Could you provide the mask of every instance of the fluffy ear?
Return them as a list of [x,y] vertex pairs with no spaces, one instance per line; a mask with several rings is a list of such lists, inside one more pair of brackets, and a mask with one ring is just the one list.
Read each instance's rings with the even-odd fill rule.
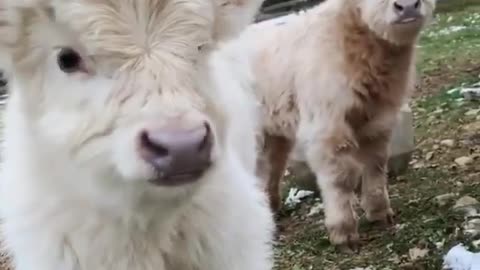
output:
[[255,16],[264,0],[215,0],[217,5],[217,18],[215,22],[215,34],[214,38],[217,42],[237,36],[247,25],[253,22]]
[[42,11],[45,17],[50,17],[49,8],[50,0],[0,0],[0,69],[9,75],[13,70],[14,58],[21,52],[21,48],[24,43],[26,30],[25,25],[27,20],[31,24],[37,23],[33,17],[37,18],[37,11]]
[[0,68],[7,74],[11,72],[12,66],[12,56],[14,52],[15,47],[19,38],[20,28],[20,23],[21,19],[16,9],[11,6],[10,5],[9,1],[0,1]]

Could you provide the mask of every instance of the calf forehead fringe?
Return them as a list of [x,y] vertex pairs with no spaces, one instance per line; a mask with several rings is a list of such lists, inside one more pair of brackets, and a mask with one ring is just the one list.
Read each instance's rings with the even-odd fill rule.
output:
[[[72,0],[66,1],[22,0],[4,8],[0,5],[0,11],[5,19],[0,20],[0,45],[9,47],[15,51],[19,51],[16,47],[35,47],[41,43],[45,43],[51,46],[79,45],[88,48],[91,55],[96,56],[108,61],[117,61],[120,66],[137,69],[145,68],[156,69],[160,72],[170,72],[174,70],[184,70],[191,69],[199,54],[197,48],[211,41],[214,16],[214,10],[212,1],[199,0],[145,0],[141,1],[127,0]],[[52,44],[53,40],[47,33],[52,34],[52,28],[40,26],[41,22],[54,19],[53,13],[57,15],[55,19],[62,25],[72,29],[78,36],[72,35],[70,42],[79,44]],[[65,42],[68,37],[60,37],[59,42]],[[56,12],[49,12],[50,6]],[[47,16],[40,16],[41,12]],[[65,34],[60,33],[57,37]]]

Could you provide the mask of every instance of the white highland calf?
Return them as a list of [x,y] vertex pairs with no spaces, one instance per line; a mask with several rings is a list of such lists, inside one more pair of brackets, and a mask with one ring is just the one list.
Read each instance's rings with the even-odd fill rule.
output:
[[352,207],[352,200],[357,187],[361,192],[361,204],[369,221],[393,222],[393,214],[388,197],[386,176],[387,148],[399,110],[413,85],[415,72],[415,44],[420,31],[431,17],[435,7],[435,0],[328,0],[304,13],[261,23],[250,26],[236,42],[248,45],[254,52],[253,70],[256,76],[257,94],[263,105],[264,159],[259,162],[259,173],[269,180],[266,187],[270,197],[271,207],[276,211],[280,206],[279,183],[283,175],[288,155],[294,146],[302,150],[310,167],[315,172],[325,205],[326,224],[331,242],[347,248],[358,241],[357,217]]
[[249,67],[228,54],[237,48],[227,48],[219,52],[212,50],[220,41],[234,36],[252,19],[260,0],[114,0],[24,1],[0,2],[0,42],[3,63],[10,63],[11,93],[5,114],[5,136],[0,196],[3,236],[16,270],[269,270],[272,265],[272,237],[274,225],[266,197],[259,188],[255,172],[255,99],[248,96],[249,74],[238,68]]

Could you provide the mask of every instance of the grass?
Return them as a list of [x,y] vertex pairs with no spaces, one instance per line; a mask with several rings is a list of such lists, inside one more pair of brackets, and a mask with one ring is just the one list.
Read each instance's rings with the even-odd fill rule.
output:
[[[280,221],[281,231],[276,249],[276,270],[343,269],[367,268],[372,269],[441,269],[443,256],[454,244],[463,243],[468,245],[474,250],[479,250],[472,245],[474,238],[463,233],[464,217],[451,209],[457,198],[468,195],[480,200],[480,164],[475,163],[465,168],[455,166],[454,159],[461,156],[471,156],[480,155],[480,124],[475,115],[470,116],[464,115],[468,110],[480,108],[480,102],[459,101],[459,93],[448,94],[448,89],[480,81],[480,0],[450,0],[441,3],[438,7],[434,22],[423,33],[419,44],[420,48],[418,68],[422,77],[420,86],[412,102],[415,121],[416,150],[414,156],[415,164],[423,164],[416,169],[410,168],[406,175],[393,179],[390,188],[391,200],[396,213],[396,226],[388,230],[379,229],[362,220],[360,230],[362,241],[362,248],[360,254],[350,255],[338,253],[329,243],[322,223],[323,213],[312,216],[307,215],[313,205],[319,202],[317,198],[308,198],[294,209],[283,210],[284,216]],[[409,251],[413,248],[428,250],[427,255],[415,261],[409,257]],[[444,205],[439,205],[435,196],[454,192],[454,197]],[[453,139],[456,143],[454,147],[443,147],[439,142],[443,139]],[[426,158],[427,153],[434,153],[431,159]]]

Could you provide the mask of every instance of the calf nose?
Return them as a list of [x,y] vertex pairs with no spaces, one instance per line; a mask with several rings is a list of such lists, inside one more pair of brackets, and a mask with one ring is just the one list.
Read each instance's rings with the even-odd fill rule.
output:
[[397,13],[401,14],[406,13],[417,12],[419,9],[421,5],[421,0],[397,0],[393,2],[394,8],[394,9]]
[[167,127],[158,129],[145,130],[140,135],[140,151],[142,158],[152,166],[158,175],[154,181],[159,181],[164,184],[168,184],[165,180],[171,184],[177,184],[174,182],[189,180],[197,180],[205,170],[210,166],[211,160],[211,153],[213,142],[213,137],[209,126],[205,124],[194,128],[188,129]]

